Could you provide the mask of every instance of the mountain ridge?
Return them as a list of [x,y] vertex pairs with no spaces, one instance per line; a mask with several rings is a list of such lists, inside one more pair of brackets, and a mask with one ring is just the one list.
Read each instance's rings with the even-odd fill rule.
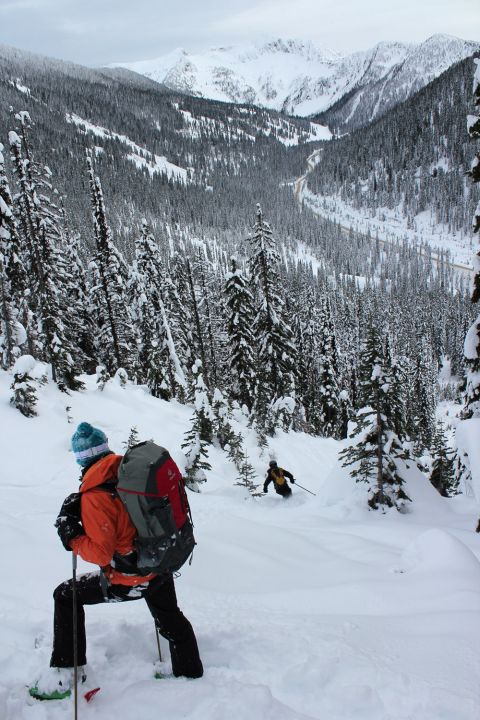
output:
[[[337,108],[335,126],[338,132],[348,131],[382,114],[389,108],[405,100],[451,66],[480,49],[480,43],[439,34],[430,37],[421,44],[381,41],[368,51],[359,51],[344,55],[331,50],[319,48],[311,42],[278,38],[262,44],[212,48],[206,52],[193,54],[182,48],[153,60],[125,63],[112,63],[109,67],[124,67],[162,83],[171,90],[205,98],[227,102],[255,104],[291,115],[325,117],[330,122],[328,112],[333,106]],[[343,116],[338,116],[339,106],[343,108]]]

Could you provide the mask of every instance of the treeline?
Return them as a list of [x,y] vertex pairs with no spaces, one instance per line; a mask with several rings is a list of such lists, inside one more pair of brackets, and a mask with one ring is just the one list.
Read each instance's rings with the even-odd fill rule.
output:
[[231,428],[231,412],[243,412],[257,432],[260,445],[279,428],[300,430],[323,437],[345,438],[349,421],[381,393],[386,437],[395,431],[403,450],[420,458],[431,452],[436,442],[435,407],[438,396],[437,376],[440,363],[450,363],[453,374],[463,377],[462,341],[472,313],[465,292],[457,287],[447,262],[436,269],[427,257],[404,245],[382,249],[376,240],[332,233],[318,243],[317,250],[336,240],[336,252],[354,247],[367,273],[363,276],[342,272],[313,251],[302,259],[300,249],[305,240],[298,230],[295,247],[278,241],[260,206],[252,209],[252,228],[233,258],[216,240],[199,239],[185,232],[153,234],[147,221],[140,222],[131,257],[127,260],[110,224],[94,151],[87,149],[84,165],[93,217],[89,243],[80,243],[53,183],[51,170],[40,163],[32,142],[30,116],[22,111],[8,135],[10,162],[14,177],[12,191],[1,153],[0,165],[1,350],[3,368],[13,370],[13,404],[30,415],[35,389],[22,356],[28,355],[51,365],[53,379],[64,392],[82,389],[81,373],[96,373],[100,389],[113,375],[145,385],[155,397],[193,404],[192,429],[185,441],[191,483],[202,479],[210,442],[228,448],[247,485],[250,470],[241,439]]

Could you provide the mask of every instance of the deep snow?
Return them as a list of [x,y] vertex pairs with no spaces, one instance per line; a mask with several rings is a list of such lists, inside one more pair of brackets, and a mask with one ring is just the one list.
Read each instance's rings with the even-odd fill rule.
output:
[[[278,434],[262,458],[255,449],[251,431],[243,426],[250,458],[262,481],[271,453],[316,497],[296,488],[289,502],[273,494],[251,500],[235,482],[236,472],[221,450],[211,450],[212,471],[200,494],[189,493],[198,543],[191,566],[184,568],[177,582],[178,602],[196,629],[205,670],[202,680],[152,679],[152,667],[157,655],[153,622],[143,601],[86,608],[89,664],[103,690],[89,705],[80,702],[80,718],[167,720],[289,720],[305,718],[337,720],[477,720],[480,716],[480,536],[474,533],[479,509],[473,498],[442,499],[417,470],[406,468],[407,492],[413,501],[410,514],[368,512],[364,487],[355,484],[336,460],[341,443],[300,434]],[[129,385],[124,390],[113,381],[100,393],[92,378],[85,378],[87,390],[70,396],[60,393],[51,382],[39,390],[38,418],[27,419],[9,405],[11,375],[0,372],[2,495],[0,507],[0,538],[2,557],[0,676],[0,719],[5,720],[54,720],[73,717],[72,701],[40,702],[27,699],[26,686],[50,660],[53,588],[71,574],[71,556],[64,551],[52,525],[64,497],[77,488],[78,472],[68,443],[77,423],[84,419],[105,429],[112,449],[120,453],[133,425],[141,435],[167,446],[180,466],[185,463],[180,447],[192,409],[152,398],[143,389]],[[93,569],[80,560],[80,572]],[[168,647],[162,643],[168,670]]]

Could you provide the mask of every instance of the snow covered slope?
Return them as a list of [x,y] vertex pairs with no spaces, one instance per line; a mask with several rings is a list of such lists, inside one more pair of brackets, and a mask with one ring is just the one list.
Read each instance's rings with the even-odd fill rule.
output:
[[262,45],[214,48],[202,54],[191,54],[180,48],[169,54],[153,60],[129,63],[115,63],[113,67],[122,66],[162,83],[168,87],[185,93],[223,101],[255,104],[303,116],[320,113],[339,103],[348,102],[348,112],[355,116],[366,102],[371,108],[371,119],[388,106],[403,101],[454,63],[474,52],[478,44],[443,35],[436,35],[419,45],[400,43],[380,43],[372,49],[343,56],[330,50],[320,49],[309,42],[278,39]]
[[[88,706],[80,705],[81,717],[108,720],[129,718],[181,720],[297,720],[306,719],[351,720],[478,720],[480,663],[480,547],[474,531],[477,509],[470,499],[443,500],[417,471],[407,471],[407,491],[414,503],[411,514],[367,512],[364,488],[354,484],[337,462],[338,442],[299,434],[280,435],[271,441],[270,450],[315,497],[297,487],[287,503],[273,493],[253,501],[235,483],[235,471],[221,450],[211,450],[212,471],[201,494],[190,494],[198,546],[191,566],[184,569],[177,583],[179,602],[196,629],[206,674],[202,680],[151,679],[156,650],[153,623],[143,601],[86,608],[89,662],[103,691]],[[66,396],[49,383],[39,390],[38,418],[27,419],[8,405],[10,376],[0,371],[0,421],[2,428],[2,501],[0,505],[0,539],[2,550],[0,677],[0,717],[4,720],[62,720],[73,715],[70,700],[45,704],[27,700],[26,686],[49,661],[52,627],[52,589],[71,573],[71,556],[64,551],[52,526],[63,498],[76,489],[78,475],[68,442],[77,422],[87,419],[107,431],[111,447],[120,453],[133,425],[141,436],[164,443],[182,466],[180,444],[191,413],[187,407],[154,399],[141,388],[108,383],[103,393],[95,389],[94,378],[87,377],[85,391]],[[258,455],[250,430],[242,425],[251,460],[261,479],[269,459]],[[167,643],[162,646],[169,666]],[[92,567],[81,562],[81,572]]]

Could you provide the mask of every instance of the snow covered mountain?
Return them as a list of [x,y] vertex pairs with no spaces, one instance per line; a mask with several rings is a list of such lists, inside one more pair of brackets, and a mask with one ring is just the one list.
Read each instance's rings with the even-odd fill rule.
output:
[[166,85],[170,89],[197,96],[229,102],[256,104],[285,112],[304,116],[321,113],[333,108],[344,108],[344,115],[350,119],[365,115],[365,107],[369,110],[369,121],[384,112],[387,108],[406,99],[456,62],[470,55],[480,47],[478,43],[466,41],[446,35],[434,35],[421,44],[380,43],[370,50],[343,56],[333,51],[318,48],[310,42],[278,39],[262,45],[214,48],[200,54],[191,54],[182,48],[154,60],[128,63],[115,63],[113,67],[122,66]]

